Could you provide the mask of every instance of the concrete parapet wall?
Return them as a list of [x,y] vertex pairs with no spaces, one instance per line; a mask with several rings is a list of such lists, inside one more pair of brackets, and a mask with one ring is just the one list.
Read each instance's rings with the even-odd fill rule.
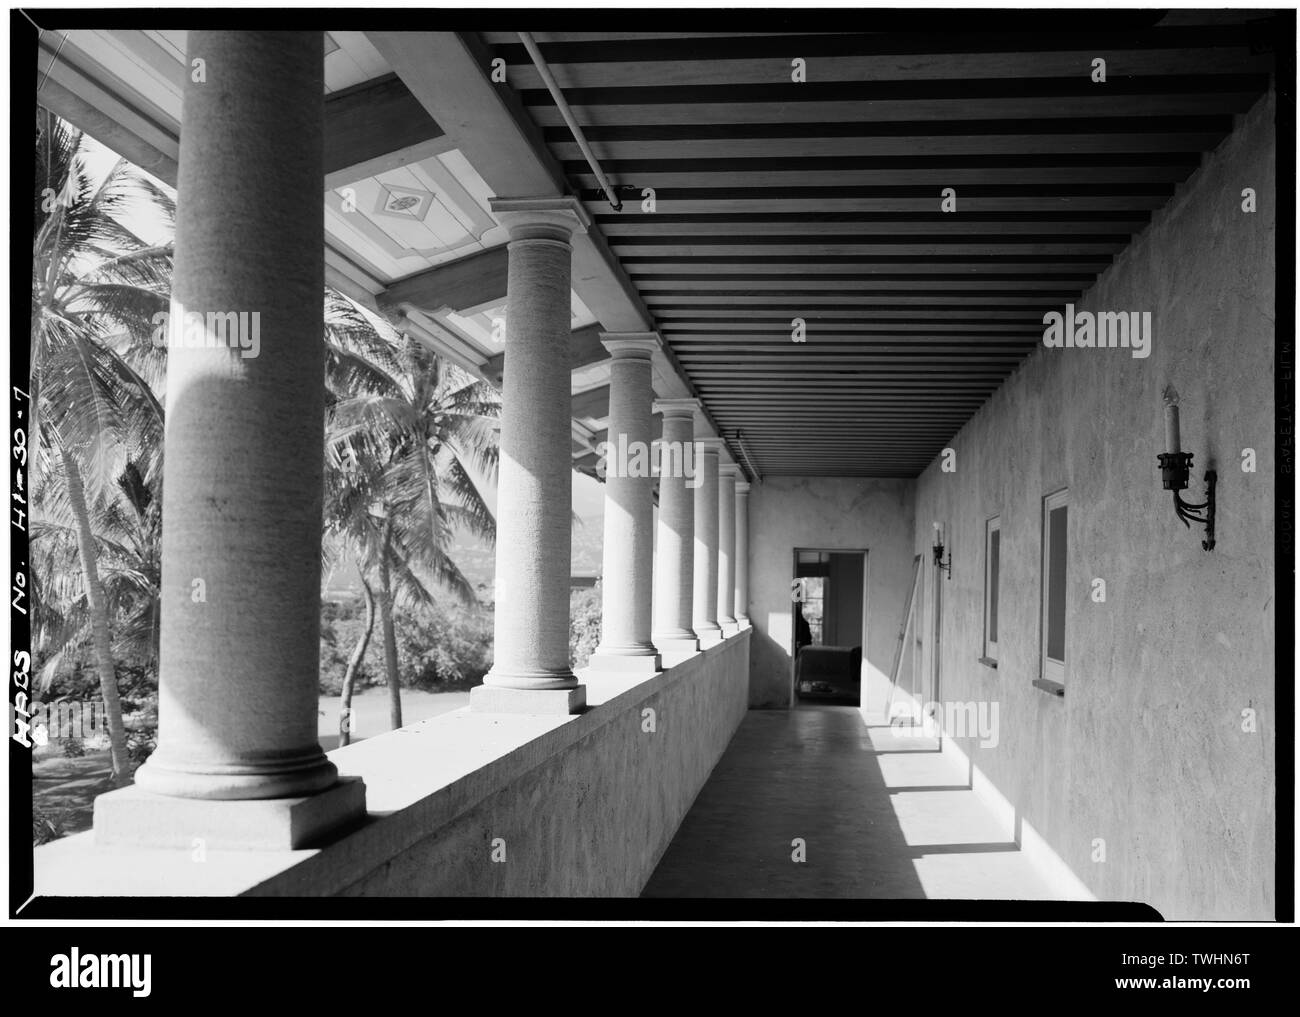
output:
[[318,849],[293,851],[206,852],[200,865],[193,851],[94,847],[93,832],[66,838],[35,850],[38,896],[150,895],[431,896],[635,896],[644,885],[743,717],[748,702],[749,629],[649,679],[585,673],[590,709],[572,717],[523,716],[456,711],[329,753],[343,776],[365,780],[369,817],[364,826]]

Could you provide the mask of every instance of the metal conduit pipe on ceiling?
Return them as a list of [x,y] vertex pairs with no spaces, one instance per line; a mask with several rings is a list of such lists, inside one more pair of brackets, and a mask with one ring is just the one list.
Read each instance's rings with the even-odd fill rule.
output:
[[561,115],[597,179],[609,202],[615,211],[622,211],[622,205],[589,145],[549,67],[530,33],[518,32],[519,37],[558,108]]

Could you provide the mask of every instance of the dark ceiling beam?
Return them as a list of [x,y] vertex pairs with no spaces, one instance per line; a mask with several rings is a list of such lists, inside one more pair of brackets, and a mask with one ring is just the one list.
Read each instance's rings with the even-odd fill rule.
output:
[[[849,189],[861,195],[866,188],[927,187],[938,207],[937,189],[945,187],[981,189],[993,186],[1037,189],[1050,186],[1069,187],[1084,184],[1089,187],[1180,183],[1195,169],[1195,163],[1151,163],[1134,155],[1128,163],[1096,166],[1029,166],[1001,168],[951,167],[840,169],[811,165],[806,170],[762,168],[760,160],[744,160],[748,165],[717,171],[719,178],[733,182],[726,190],[731,197],[752,194],[760,188],[781,192],[796,188],[814,188],[826,191]],[[617,179],[630,190],[621,192],[625,198],[639,196],[643,188],[649,187],[668,192],[665,197],[674,197],[676,189],[689,188],[700,179],[687,160],[682,165],[661,171],[649,170],[623,173]],[[576,171],[571,177],[584,200],[589,200],[598,183],[590,172]]]
[[[396,75],[389,74],[325,96],[325,169],[324,188],[333,188],[416,159],[444,133]],[[118,96],[66,60],[59,61],[46,42],[42,41],[39,65],[53,70],[39,79],[38,102],[170,186],[176,186],[179,124],[157,109],[128,97]]]
[[974,260],[1008,255],[1050,261],[1055,258],[1087,254],[1108,255],[1119,253],[1127,244],[1128,237],[1093,236],[1072,241],[1068,238],[1049,240],[1010,237],[1003,239],[975,237],[915,238],[826,238],[820,241],[804,242],[805,238],[773,238],[669,238],[623,239],[612,248],[634,266],[642,258],[705,260],[717,263],[718,259],[744,258],[841,260],[871,255],[890,265],[893,258],[949,258],[960,256]]
[[[668,213],[676,209],[664,207],[665,203],[725,201],[740,205],[738,211],[782,211],[778,201],[808,200],[821,203],[820,207],[807,210],[826,211],[826,203],[851,199],[893,201],[912,199],[925,203],[914,210],[930,212],[938,209],[940,195],[935,185],[910,183],[910,175],[893,184],[821,186],[799,186],[794,183],[768,186],[691,186],[687,184],[667,186],[656,192],[657,207]],[[974,204],[974,199],[1045,199],[1038,203],[1044,207],[1062,207],[1057,199],[1078,198],[1119,198],[1129,203],[1144,197],[1168,197],[1173,193],[1174,183],[1166,180],[1142,180],[1098,183],[1091,175],[1078,174],[1066,181],[1036,183],[1002,184],[995,182],[1001,176],[994,174],[988,182],[967,182],[957,194],[962,210],[983,211],[985,207]],[[595,203],[594,190],[590,187],[580,195],[583,201]],[[627,185],[626,190],[639,196],[639,185]],[[1119,208],[1141,207],[1134,203]],[[863,211],[889,210],[884,208]]]
[[[1146,138],[1176,135],[1194,135],[1211,138],[1222,137],[1234,129],[1231,115],[1132,116],[1123,114],[1088,117],[1000,119],[963,118],[944,120],[843,121],[839,120],[759,123],[711,122],[676,119],[668,122],[616,123],[584,126],[584,133],[592,143],[713,141],[717,142],[793,140],[810,141],[905,139],[908,145],[901,154],[924,154],[927,139],[975,139],[987,150],[1006,151],[999,146],[1011,140],[1044,137],[1056,140],[1087,139],[1093,136]],[[567,127],[545,127],[544,138],[555,147],[571,140]],[[686,153],[674,148],[670,157],[683,157]],[[1062,151],[1057,146],[1046,151]]]
[[893,336],[912,339],[917,335],[987,338],[1001,336],[1025,336],[1042,329],[1030,318],[1003,324],[986,322],[967,325],[957,322],[907,322],[885,321],[868,316],[850,319],[820,318],[809,314],[802,319],[808,328],[807,339],[791,344],[789,318],[716,320],[661,326],[661,333],[672,334],[682,340],[691,340],[703,344],[712,341],[736,341],[742,338],[759,346],[790,347],[797,349],[821,341],[834,341],[846,338],[863,338]]
[[[608,358],[609,354],[601,342],[602,329],[599,322],[573,331],[570,335],[570,370],[575,371],[581,368]],[[503,351],[491,357],[483,366],[483,374],[499,386],[503,376],[505,355]]]
[[[779,33],[768,36],[740,34],[717,36],[691,35],[688,47],[655,38],[618,40],[603,37],[585,41],[542,41],[539,48],[549,64],[609,64],[666,63],[683,56],[696,61],[729,61],[768,58],[789,60],[792,52],[807,57],[920,57],[965,54],[1026,54],[1084,52],[1240,48],[1248,50],[1259,31],[1246,24],[1155,27],[1163,11],[1131,12],[1143,15],[1137,22],[1115,19],[1116,11],[1089,11],[943,12],[942,24],[935,25],[935,14],[881,10],[873,12],[870,33]],[[512,65],[525,66],[530,60],[522,44],[512,42],[492,46],[492,52]]]
[[[973,394],[935,392],[918,399],[914,394],[892,391],[829,393],[814,387],[792,386],[787,389],[775,387],[760,393],[748,393],[737,391],[713,393],[711,401],[733,413],[741,413],[746,410],[762,412],[764,407],[804,406],[808,397],[825,396],[825,406],[831,408],[846,408],[850,406],[895,406],[901,409],[927,405],[938,407],[958,406],[973,403],[978,397]],[[824,405],[818,398],[819,409]],[[869,402],[863,402],[863,398],[869,398]]]
[[[706,109],[730,104],[761,109],[769,105],[789,111],[803,107],[814,113],[833,110],[833,104],[869,103],[887,109],[889,103],[918,102],[959,102],[966,116],[986,105],[1005,100],[1027,101],[1044,105],[1072,100],[1105,98],[1112,106],[1122,97],[1126,116],[1141,108],[1143,99],[1185,97],[1224,99],[1233,95],[1257,95],[1268,87],[1267,74],[1251,73],[1116,76],[1108,79],[1100,95],[1097,82],[1091,80],[1089,63],[1083,62],[1075,74],[1036,78],[1018,73],[1006,77],[869,81],[790,81],[788,75],[769,83],[685,84],[565,89],[565,100],[571,105],[588,111],[605,107],[627,108],[677,106]],[[519,100],[545,119],[545,125],[562,123],[548,89],[520,89]],[[1211,103],[1204,106],[1187,105],[1189,116],[1222,111]],[[767,123],[765,118],[745,118]],[[798,52],[786,47],[785,54]]]
[[505,299],[507,290],[508,256],[505,244],[394,281],[376,298],[381,307],[393,309],[407,302],[427,312],[434,312],[446,306],[458,311]]
[[[846,193],[847,188],[810,188],[810,193],[786,195],[790,188],[754,188],[749,195],[738,195],[728,188],[671,188],[657,195],[658,214],[729,214],[761,211],[785,214],[857,212],[934,212],[939,202],[935,186],[930,185],[908,193],[902,188],[879,188],[864,197]],[[1172,184],[1113,185],[1056,187],[1054,193],[1030,194],[1013,189],[1010,193],[986,195],[973,194],[971,186],[963,189],[960,196],[962,212],[1068,210],[1087,217],[1098,211],[1112,211],[1148,213],[1163,206],[1174,190]],[[593,191],[584,191],[580,196],[590,213],[603,210]],[[631,204],[625,203],[625,212],[634,215]],[[624,192],[631,199],[633,187]]]
[[[651,441],[662,439],[662,416],[658,414],[653,414],[651,420]],[[593,433],[591,439],[593,445],[598,445],[600,442],[609,440],[609,436],[607,428]]]
[[[795,122],[819,122],[824,119],[847,120],[875,117],[883,120],[950,119],[964,114],[997,119],[1032,119],[1063,116],[1092,117],[1114,107],[1115,95],[1100,93],[1084,74],[1081,79],[1093,93],[1054,95],[1031,91],[981,99],[977,110],[959,95],[934,98],[815,100],[808,94],[791,99],[788,92],[767,102],[756,102],[753,95],[727,102],[708,103],[674,96],[667,102],[624,105],[600,89],[593,97],[600,105],[577,104],[580,124],[609,122],[616,118],[626,122],[665,120],[687,116],[701,121],[732,120],[744,123],[769,123],[783,119]],[[1235,89],[1227,92],[1208,82],[1199,90],[1155,90],[1122,97],[1126,111],[1144,116],[1244,113],[1260,93],[1253,76],[1242,76],[1243,80],[1231,82]],[[530,108],[533,115],[542,125],[557,125],[564,122],[554,106],[538,105]],[[1157,82],[1168,82],[1172,79],[1152,79]]]
[[[799,137],[792,140],[822,156],[927,156],[931,157],[999,154],[1102,153],[1175,153],[1203,151],[1214,147],[1230,130],[1230,117],[1221,118],[1229,123],[1220,131],[1184,132],[1154,130],[1145,134],[1118,132],[1107,133],[1049,134],[1012,133],[1014,121],[1000,122],[1009,125],[1002,134],[921,135],[886,137],[864,134]],[[600,157],[614,160],[645,159],[741,159],[760,158],[771,149],[772,139],[724,136],[691,133],[677,140],[620,140],[593,142]],[[560,142],[552,146],[558,158],[568,161],[582,157],[576,144]]]
[[1045,211],[1038,213],[971,213],[957,217],[936,211],[931,213],[849,213],[799,214],[761,213],[719,215],[661,214],[638,216],[609,216],[600,226],[613,244],[650,237],[686,238],[724,236],[776,238],[806,235],[812,230],[822,242],[839,235],[854,237],[897,237],[925,235],[959,236],[989,234],[1004,238],[1038,234],[1055,237],[1075,237],[1102,234],[1129,236],[1149,224],[1150,213],[1111,211],[1086,217]]
[[985,255],[945,254],[909,254],[892,252],[878,255],[838,254],[739,254],[667,255],[661,254],[628,256],[622,260],[643,274],[678,272],[698,274],[733,266],[745,266],[748,270],[772,273],[815,270],[823,267],[882,266],[889,268],[907,268],[916,273],[931,271],[956,271],[949,265],[987,266],[990,271],[1007,271],[997,266],[1023,265],[1036,267],[1040,273],[1065,271],[1069,266],[1087,266],[1091,268],[1109,263],[1110,258],[1102,254],[1076,255],[1060,254],[1045,258],[1020,252]]
[[588,418],[600,420],[608,416],[610,390],[608,385],[598,388],[575,394],[571,398],[571,416],[575,419]]
[[[747,304],[755,314],[763,308],[780,309],[787,306],[791,297],[800,298],[800,303],[824,301],[829,306],[849,301],[867,299],[879,304],[873,288],[858,292],[854,288],[874,282],[923,283],[931,287],[964,280],[949,273],[925,274],[899,273],[888,276],[827,273],[791,280],[782,280],[779,285],[757,286],[764,281],[747,274],[741,282],[726,274],[695,275],[664,273],[637,277],[648,299],[656,300],[660,312],[675,309],[692,312],[710,308],[729,310],[738,304]],[[982,283],[999,283],[1002,278],[1020,282],[1033,279],[1059,287],[1092,279],[1083,272],[1026,275],[1018,274],[987,274],[980,277]],[[964,302],[936,306],[957,307],[966,306]]]
[[[1130,49],[1117,39],[1102,50],[1085,54],[1065,48],[1051,52],[990,52],[974,54],[838,54],[809,58],[810,80],[821,82],[882,82],[887,81],[997,78],[1015,75],[1048,80],[1088,72],[1092,55],[1105,56],[1108,76],[1185,76],[1268,70],[1272,62],[1268,54],[1252,54],[1248,48],[1223,44],[1193,49]],[[798,51],[787,50],[779,56],[757,57],[737,56],[721,59],[700,59],[692,52],[669,64],[654,60],[590,63],[558,63],[551,68],[555,80],[565,92],[596,88],[690,86],[763,85],[789,78],[790,53]],[[532,63],[520,63],[508,68],[508,80],[515,89],[535,91],[546,87]]]
[[425,158],[441,148],[437,143],[444,132],[400,79],[392,73],[325,95],[325,187],[331,189]]
[[[899,306],[910,304],[929,306],[937,300],[969,299],[972,306],[1010,306],[1011,302],[1033,306],[1048,306],[1077,295],[1087,283],[1075,285],[1027,280],[995,281],[991,284],[954,288],[952,282],[914,280],[906,283],[884,282],[873,286],[858,282],[859,292],[841,297],[809,297],[800,301],[800,306],[809,312],[840,307],[860,307],[867,310],[876,305]],[[725,303],[719,303],[716,297],[685,298],[674,297],[657,304],[651,299],[648,306],[689,310],[696,306],[721,307],[733,306],[740,310],[762,307],[784,310],[789,304],[757,303],[761,298],[739,296]],[[1020,288],[1003,288],[1014,284]]]
[[[992,330],[1005,326],[1013,328],[1026,326],[1040,319],[1035,308],[991,309],[948,307],[872,309],[837,307],[803,315],[807,323],[848,324],[891,324],[905,330],[919,330],[932,326],[948,329],[965,327],[974,330]],[[722,309],[666,310],[657,315],[660,333],[688,334],[702,330],[725,332],[744,330],[749,326],[770,325],[788,333],[791,315],[772,312],[790,311],[800,306],[796,301],[789,302],[756,312],[749,308],[727,307]]]

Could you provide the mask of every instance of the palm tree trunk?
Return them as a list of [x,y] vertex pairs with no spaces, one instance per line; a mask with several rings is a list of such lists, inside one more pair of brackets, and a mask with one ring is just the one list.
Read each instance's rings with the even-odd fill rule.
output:
[[375,599],[371,588],[358,564],[366,607],[365,620],[365,628],[350,657],[342,684],[339,735],[339,746],[350,745],[351,733],[355,726],[355,722],[351,708],[355,676],[368,647],[373,631],[375,619]]
[[402,727],[402,718],[397,650],[392,608],[393,603],[389,562],[391,523],[385,527],[382,551],[379,566],[379,608],[384,646],[385,664],[390,694],[390,727],[396,729]]
[[112,651],[108,606],[98,571],[97,551],[90,523],[82,477],[74,457],[63,448],[62,459],[67,476],[67,493],[77,524],[79,554],[82,565],[92,626],[92,644],[109,731],[113,784],[126,784],[130,773],[125,734]]

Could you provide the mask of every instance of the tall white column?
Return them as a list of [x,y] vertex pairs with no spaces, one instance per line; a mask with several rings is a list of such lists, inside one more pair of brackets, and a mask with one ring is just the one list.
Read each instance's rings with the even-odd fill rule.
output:
[[484,712],[568,714],[585,706],[585,691],[571,671],[569,655],[569,618],[571,551],[571,434],[570,351],[572,233],[585,231],[590,219],[573,197],[492,198],[491,209],[509,230],[506,335],[502,403],[497,512],[494,663],[482,685],[471,690],[471,708]]
[[736,534],[735,571],[735,613],[739,627],[749,627],[750,621],[748,614],[749,596],[748,584],[749,568],[749,538],[748,504],[751,487],[749,482],[738,480],[736,484],[735,505],[735,530]]
[[694,515],[694,549],[693,627],[702,647],[714,645],[722,639],[722,631],[717,619],[718,591],[718,537],[719,519],[718,496],[720,438],[696,438],[698,485],[695,492]]
[[735,483],[740,471],[738,467],[728,464],[719,467],[719,487],[718,494],[719,516],[718,551],[717,620],[725,636],[734,635],[739,628],[734,616],[735,542]]
[[[312,842],[364,814],[364,786],[343,781],[318,744],[320,551],[323,489],[323,222],[319,203],[323,170],[323,69],[321,32],[193,31],[187,35],[187,57],[205,62],[206,80],[186,78],[179,151],[178,204],[166,402],[167,480],[163,495],[158,748],[136,774],[135,785],[96,800],[96,844],[135,843],[192,850],[196,839],[209,848],[289,848]],[[206,327],[203,345],[177,344],[194,320]]]
[[653,574],[652,377],[651,355],[661,347],[656,333],[604,333],[601,340],[612,357],[607,442],[603,458],[605,469],[605,502],[603,544],[601,641],[588,663],[592,671],[651,675],[660,669],[660,655],[651,639]]
[[653,641],[667,662],[699,651],[699,641],[693,628],[694,491],[698,480],[698,461],[694,441],[694,421],[700,405],[697,399],[656,400],[654,410],[663,414],[659,475],[659,511],[655,572]]

